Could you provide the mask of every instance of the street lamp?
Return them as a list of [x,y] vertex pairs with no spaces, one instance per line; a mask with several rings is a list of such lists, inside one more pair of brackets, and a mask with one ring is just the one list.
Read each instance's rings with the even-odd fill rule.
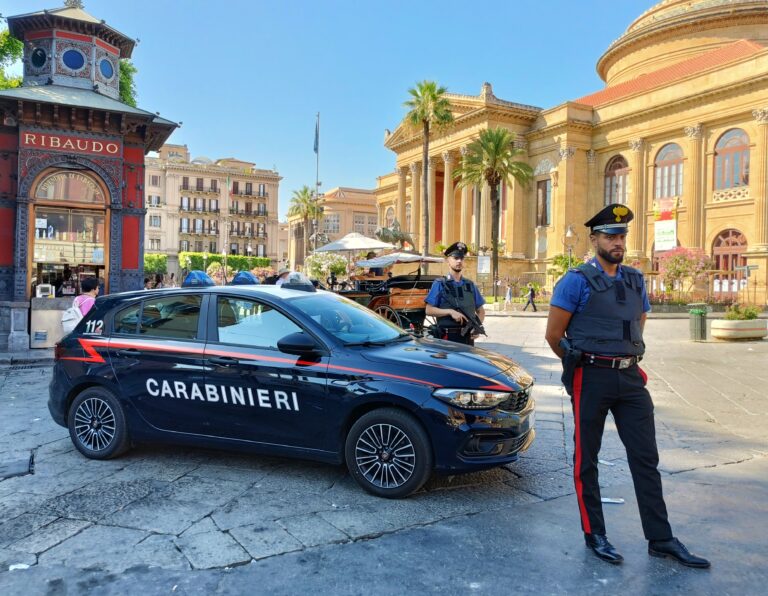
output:
[[249,243],[246,248],[247,254],[248,254],[248,258],[249,270],[253,269],[252,268],[251,258],[252,252],[252,247]]
[[575,232],[573,228],[573,224],[569,224],[565,233],[562,239],[562,243],[567,250],[568,254],[568,268],[571,269],[572,256],[572,252],[579,239],[579,235]]
[[207,267],[208,253],[207,251],[203,253],[204,266],[203,270],[206,274],[207,272]]
[[223,265],[223,273],[222,273],[224,284],[225,286],[227,283],[227,252],[225,248],[223,251],[222,249]]

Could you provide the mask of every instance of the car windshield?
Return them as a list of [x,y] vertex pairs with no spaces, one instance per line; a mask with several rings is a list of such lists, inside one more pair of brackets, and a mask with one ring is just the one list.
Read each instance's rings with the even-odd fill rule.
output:
[[305,314],[310,317],[327,331],[348,345],[361,344],[377,344],[403,340],[411,336],[400,328],[379,316],[360,304],[338,295],[324,292],[312,294],[292,300],[292,305]]

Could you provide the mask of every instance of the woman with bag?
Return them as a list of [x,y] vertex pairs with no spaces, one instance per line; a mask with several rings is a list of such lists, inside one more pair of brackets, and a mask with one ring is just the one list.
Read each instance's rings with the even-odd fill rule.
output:
[[62,318],[62,326],[65,334],[69,333],[76,327],[79,322],[91,309],[95,303],[95,299],[99,292],[99,285],[98,280],[94,277],[87,277],[82,280],[81,285],[81,294],[74,299],[72,307],[64,311]]

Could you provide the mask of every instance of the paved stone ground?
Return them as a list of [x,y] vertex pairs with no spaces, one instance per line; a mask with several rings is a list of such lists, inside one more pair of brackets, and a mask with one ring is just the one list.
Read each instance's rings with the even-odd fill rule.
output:
[[[308,589],[338,593],[433,591],[452,593],[497,593],[518,586],[542,593],[633,590],[650,575],[658,580],[647,592],[758,593],[766,580],[768,512],[768,442],[765,431],[768,414],[768,341],[735,343],[688,342],[687,319],[650,319],[647,330],[649,355],[643,363],[656,406],[661,463],[673,524],[709,545],[692,544],[709,556],[716,536],[718,557],[730,564],[729,572],[706,584],[678,566],[646,560],[625,454],[614,428],[608,424],[601,454],[603,495],[626,498],[626,505],[606,505],[610,535],[617,544],[628,542],[628,562],[618,571],[583,553],[571,475],[572,427],[569,402],[559,383],[560,365],[543,341],[543,316],[498,316],[488,318],[489,338],[480,344],[518,359],[537,378],[537,441],[515,465],[477,474],[432,479],[423,491],[403,501],[380,500],[361,491],[340,467],[198,449],[143,446],[107,463],[87,460],[74,451],[66,430],[52,423],[46,405],[50,366],[21,365],[0,367],[0,463],[24,458],[36,450],[37,473],[0,481],[0,593],[11,594],[105,592],[179,593],[248,592],[294,593]],[[632,568],[629,558],[633,555],[647,567]],[[477,573],[493,560],[493,573]],[[509,584],[494,583],[494,578],[508,577]]]

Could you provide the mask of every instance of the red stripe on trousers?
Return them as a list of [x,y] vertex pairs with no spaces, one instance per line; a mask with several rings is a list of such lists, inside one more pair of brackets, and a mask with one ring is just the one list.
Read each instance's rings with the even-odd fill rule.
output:
[[583,498],[583,486],[580,474],[582,456],[581,439],[580,404],[582,389],[583,368],[579,367],[575,369],[573,381],[574,414],[575,430],[575,449],[574,478],[577,497],[584,533],[591,534],[591,528]]

